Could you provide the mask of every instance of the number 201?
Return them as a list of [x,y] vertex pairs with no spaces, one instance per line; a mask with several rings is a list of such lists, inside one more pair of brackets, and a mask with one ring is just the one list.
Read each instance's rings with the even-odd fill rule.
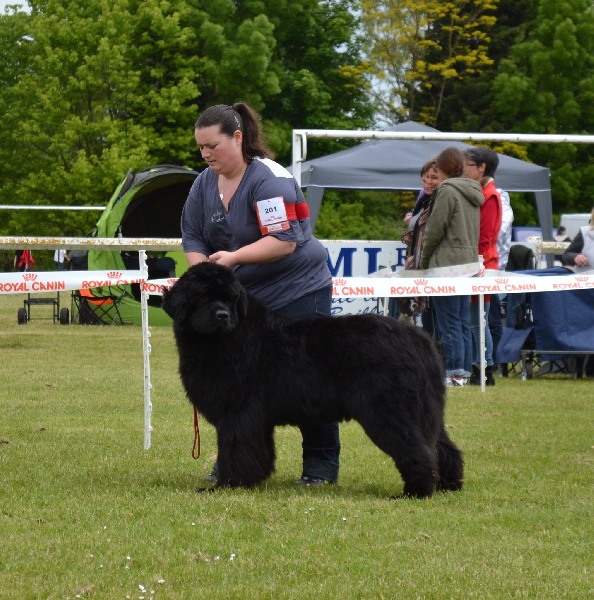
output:
[[269,208],[265,208],[265,213],[268,214],[274,212],[276,212],[276,207],[267,207]]

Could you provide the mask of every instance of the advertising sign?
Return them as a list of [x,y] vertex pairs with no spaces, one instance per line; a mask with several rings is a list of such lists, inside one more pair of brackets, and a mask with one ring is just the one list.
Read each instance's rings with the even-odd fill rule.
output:
[[[404,266],[406,246],[400,241],[320,240],[328,252],[328,264],[333,278],[365,277],[385,267],[400,271]],[[334,296],[332,304],[332,315],[372,313],[378,313],[377,298],[373,296],[353,297],[338,297]]]

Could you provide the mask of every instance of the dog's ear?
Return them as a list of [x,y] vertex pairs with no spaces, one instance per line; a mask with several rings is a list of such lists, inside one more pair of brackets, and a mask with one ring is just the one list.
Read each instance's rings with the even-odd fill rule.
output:
[[247,293],[243,286],[239,286],[240,290],[240,293],[238,301],[237,306],[238,313],[240,317],[244,317],[247,315],[248,307],[248,300]]
[[186,299],[181,286],[179,286],[179,282],[177,282],[169,289],[164,289],[162,307],[165,312],[169,316],[175,321],[182,321],[186,319],[188,311],[189,304]]

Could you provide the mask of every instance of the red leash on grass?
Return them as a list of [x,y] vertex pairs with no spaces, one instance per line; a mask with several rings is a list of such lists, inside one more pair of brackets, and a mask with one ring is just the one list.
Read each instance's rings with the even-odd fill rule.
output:
[[[194,406],[194,441],[192,449],[192,456],[196,461],[200,456],[201,449],[200,444],[200,435],[198,421],[198,411]],[[197,448],[197,453],[195,452]]]

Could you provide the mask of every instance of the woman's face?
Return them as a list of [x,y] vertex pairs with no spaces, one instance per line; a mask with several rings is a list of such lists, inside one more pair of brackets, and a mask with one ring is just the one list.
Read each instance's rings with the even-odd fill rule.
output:
[[430,167],[425,173],[422,177],[422,182],[423,188],[426,194],[431,195],[437,186],[440,182],[438,172],[434,168]]
[[242,148],[242,133],[237,129],[231,137],[221,133],[219,125],[214,125],[195,130],[195,138],[203,159],[207,162],[210,168],[216,173],[224,173],[232,170],[237,167],[238,163],[243,161]]

